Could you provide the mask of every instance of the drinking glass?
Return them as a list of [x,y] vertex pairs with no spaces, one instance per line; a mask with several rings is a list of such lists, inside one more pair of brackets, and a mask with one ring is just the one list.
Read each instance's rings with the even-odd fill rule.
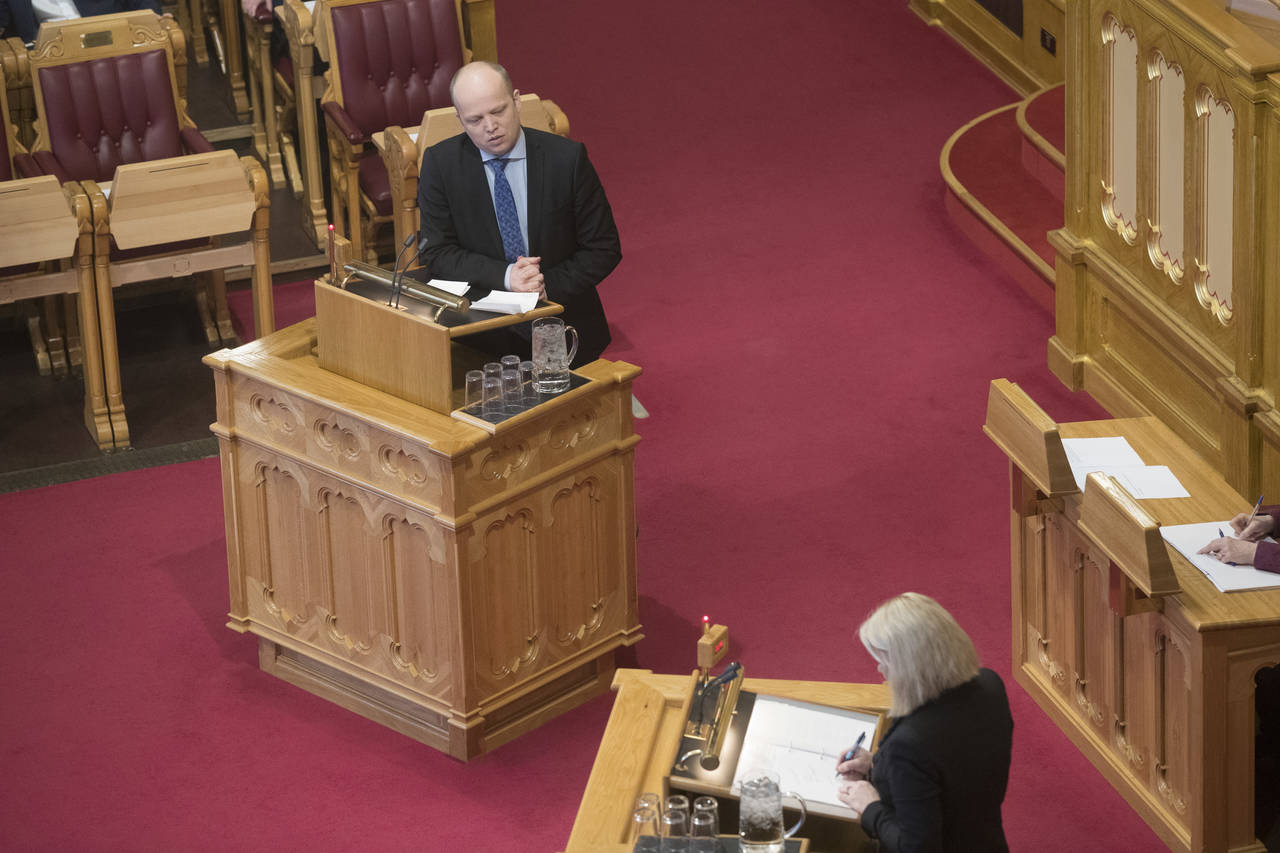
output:
[[647,808],[654,810],[656,819],[656,813],[661,810],[661,799],[658,794],[650,792],[644,792],[637,798],[635,807],[637,810]]
[[629,840],[633,845],[633,850],[637,853],[658,853],[660,848],[656,810],[648,806],[639,806],[633,812]]
[[478,407],[482,400],[482,382],[484,375],[481,370],[470,370],[465,375],[465,385],[464,408]]
[[692,831],[696,826],[696,820],[699,814],[707,814],[713,830],[711,835],[715,836],[719,834],[718,802],[714,797],[703,796],[695,799],[693,803],[694,814],[692,819],[695,823],[691,824],[691,834],[697,834]]
[[[687,819],[687,813],[674,808],[668,807],[663,814],[661,822],[661,853],[684,853],[688,850]],[[667,798],[669,803],[671,798]]]
[[[560,393],[568,389],[570,384],[569,366],[578,349],[578,336],[576,330],[558,317],[541,317],[532,322],[532,343],[534,371],[534,388],[541,393]],[[566,333],[572,337],[572,344],[566,347]]]
[[502,419],[505,414],[502,397],[502,383],[499,376],[485,375],[482,381],[482,418],[495,422]]
[[500,377],[502,369],[501,363],[497,362],[489,362],[483,365],[483,372],[485,376],[489,376]]
[[538,402],[538,395],[533,384],[533,372],[534,366],[532,361],[525,360],[519,363],[520,376],[524,398],[524,403],[526,407],[531,407]]
[[678,794],[670,794],[667,799],[667,810],[677,812],[681,815],[683,822],[682,826],[685,834],[689,831],[690,806],[688,797]]
[[518,356],[511,354],[503,356],[500,360],[500,363],[503,371],[508,370],[519,370],[519,365],[521,360]]
[[517,370],[504,369],[501,375],[503,404],[506,414],[511,415],[517,414],[524,410],[522,392],[519,379],[519,374]]
[[689,853],[714,853],[717,845],[718,825],[714,812],[706,810],[695,810],[691,818]]

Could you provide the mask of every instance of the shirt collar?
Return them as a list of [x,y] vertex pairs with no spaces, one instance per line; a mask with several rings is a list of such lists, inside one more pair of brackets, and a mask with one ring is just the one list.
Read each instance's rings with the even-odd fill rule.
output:
[[489,152],[481,150],[482,162],[486,163],[495,159],[518,160],[527,158],[527,153],[526,138],[521,127],[520,135],[516,143],[510,151],[500,157]]

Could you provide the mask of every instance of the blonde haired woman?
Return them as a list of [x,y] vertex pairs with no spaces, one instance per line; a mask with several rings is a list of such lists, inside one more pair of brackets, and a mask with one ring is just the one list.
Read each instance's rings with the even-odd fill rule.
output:
[[843,777],[838,798],[858,814],[869,836],[879,839],[882,851],[964,851],[974,853],[1009,850],[1002,829],[1001,806],[1007,785],[1011,750],[1012,720],[1003,683],[994,672],[980,667],[972,641],[946,610],[930,597],[909,591],[880,605],[859,628],[859,637],[892,689],[891,724],[882,737],[874,758],[862,748],[836,768]]

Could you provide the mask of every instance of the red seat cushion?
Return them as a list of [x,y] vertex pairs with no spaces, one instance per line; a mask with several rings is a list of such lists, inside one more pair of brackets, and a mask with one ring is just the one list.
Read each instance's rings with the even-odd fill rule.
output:
[[37,69],[49,128],[50,149],[71,179],[111,181],[117,165],[177,156],[183,153],[166,54],[161,48],[151,51]]
[[450,104],[448,88],[453,75],[462,63],[462,52],[454,0],[380,0],[331,8],[336,56],[340,74],[344,107],[366,136],[392,126],[416,126],[425,110]]

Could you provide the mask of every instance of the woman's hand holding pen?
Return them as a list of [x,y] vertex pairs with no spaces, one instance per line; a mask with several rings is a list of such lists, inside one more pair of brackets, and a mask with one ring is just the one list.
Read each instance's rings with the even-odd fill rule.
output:
[[1231,520],[1230,524],[1239,539],[1252,542],[1258,541],[1271,534],[1274,527],[1274,518],[1269,514],[1257,515],[1250,515],[1241,513]]
[[[836,767],[837,775],[850,782],[864,780],[868,777],[871,766],[871,754],[864,748],[857,746],[842,755]],[[850,752],[854,754],[849,758],[843,758]]]

